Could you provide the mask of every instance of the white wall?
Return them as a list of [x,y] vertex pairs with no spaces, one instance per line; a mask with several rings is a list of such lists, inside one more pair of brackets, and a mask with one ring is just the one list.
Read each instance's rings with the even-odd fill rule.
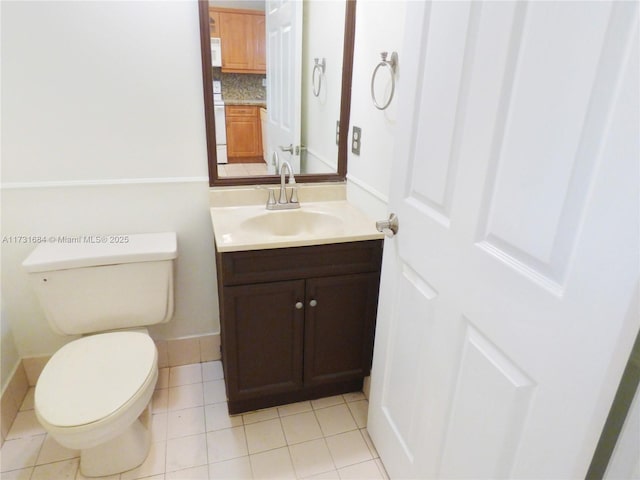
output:
[[[18,235],[59,235],[177,231],[179,243],[175,317],[169,324],[152,329],[154,338],[175,338],[219,331],[217,308],[213,240],[208,212],[208,186],[197,2],[98,1],[94,2],[2,2],[2,238]],[[67,340],[51,333],[32,293],[20,264],[36,244],[5,241],[2,245],[2,276],[3,324],[8,321],[20,356],[50,354]]]
[[[20,359],[13,337],[10,326],[8,322],[0,322],[0,392],[3,392],[10,379],[10,376],[18,364]],[[2,307],[2,315],[4,318],[4,307]]]
[[209,6],[213,7],[228,8],[243,9],[258,10],[265,11],[265,0],[209,0]]
[[[397,96],[402,88],[402,44],[404,39],[403,30],[405,18],[405,2],[389,0],[360,0],[357,4],[351,115],[349,138],[351,138],[353,125],[362,128],[362,139],[360,155],[354,155],[349,147],[348,162],[348,198],[372,218],[381,219],[386,217],[389,191],[389,182],[394,160],[394,137],[397,120]],[[399,65],[396,76],[396,89],[395,96],[388,108],[382,112],[375,108],[370,97],[370,87],[372,72],[381,59],[380,55],[381,51],[397,51],[399,56]],[[380,69],[376,83],[380,88],[391,80],[387,72]]]
[[[331,0],[327,1],[305,1],[303,13],[302,89],[302,144],[307,146],[304,173],[318,173],[335,172],[337,167],[338,148],[335,141],[336,122],[340,116],[341,89],[343,56],[343,35],[346,6],[344,0]],[[325,59],[325,72],[321,75],[316,74],[316,82],[321,84],[317,98],[313,93],[312,78],[315,58]]]

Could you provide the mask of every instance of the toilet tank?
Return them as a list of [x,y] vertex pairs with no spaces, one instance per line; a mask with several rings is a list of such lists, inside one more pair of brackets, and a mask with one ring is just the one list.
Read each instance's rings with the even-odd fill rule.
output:
[[23,263],[49,324],[56,333],[70,335],[91,333],[124,328],[139,327],[168,322],[173,315],[174,303],[174,291],[173,266],[177,253],[177,242],[176,233],[139,234],[90,237],[70,237],[58,238],[59,243],[45,243],[38,245]]

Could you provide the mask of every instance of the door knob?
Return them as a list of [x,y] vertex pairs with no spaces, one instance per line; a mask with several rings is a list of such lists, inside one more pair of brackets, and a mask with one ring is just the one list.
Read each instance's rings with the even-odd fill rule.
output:
[[280,146],[278,147],[282,150],[280,151],[288,152],[292,154],[293,154],[293,144],[291,144],[287,147],[283,146]]
[[384,233],[388,237],[393,237],[398,232],[399,228],[398,218],[395,213],[391,213],[388,220],[382,220],[376,222],[376,229],[380,232]]

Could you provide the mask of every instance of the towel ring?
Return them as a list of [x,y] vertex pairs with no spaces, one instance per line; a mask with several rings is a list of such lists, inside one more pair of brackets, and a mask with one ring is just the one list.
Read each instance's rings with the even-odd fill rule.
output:
[[[315,97],[319,97],[321,87],[322,79],[322,75],[324,74],[326,65],[325,58],[323,58],[320,62],[318,58],[314,58],[315,63],[312,74],[312,79],[313,93]],[[318,72],[317,79],[318,77],[317,87],[316,84],[316,72]]]
[[[390,60],[387,60],[388,52],[381,52],[381,57],[382,59],[374,69],[371,80],[371,97],[375,107],[380,110],[385,110],[389,105],[393,98],[395,89],[395,74],[398,63],[398,56],[396,52],[392,52]],[[378,70],[383,67],[387,67],[390,71],[391,75],[391,91],[387,100],[382,106],[377,100],[375,96],[374,86],[375,80]]]

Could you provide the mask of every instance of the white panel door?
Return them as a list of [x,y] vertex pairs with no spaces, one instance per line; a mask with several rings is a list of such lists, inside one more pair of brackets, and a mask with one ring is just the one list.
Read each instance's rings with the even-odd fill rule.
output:
[[385,244],[368,427],[391,478],[544,478],[555,479],[584,478],[640,322],[633,295],[639,284],[639,234],[638,3],[632,2],[407,2],[406,44],[401,54],[400,110],[403,124],[399,124],[389,207],[400,219],[399,233]]
[[[296,147],[300,147],[301,129],[301,92],[302,70],[302,14],[303,2],[296,0],[268,0],[266,4],[267,66],[267,148],[268,152],[267,163],[271,166],[273,151],[277,152],[281,161],[289,161],[296,173],[300,173],[300,155],[296,153]],[[287,152],[281,148],[291,146],[293,151]]]

